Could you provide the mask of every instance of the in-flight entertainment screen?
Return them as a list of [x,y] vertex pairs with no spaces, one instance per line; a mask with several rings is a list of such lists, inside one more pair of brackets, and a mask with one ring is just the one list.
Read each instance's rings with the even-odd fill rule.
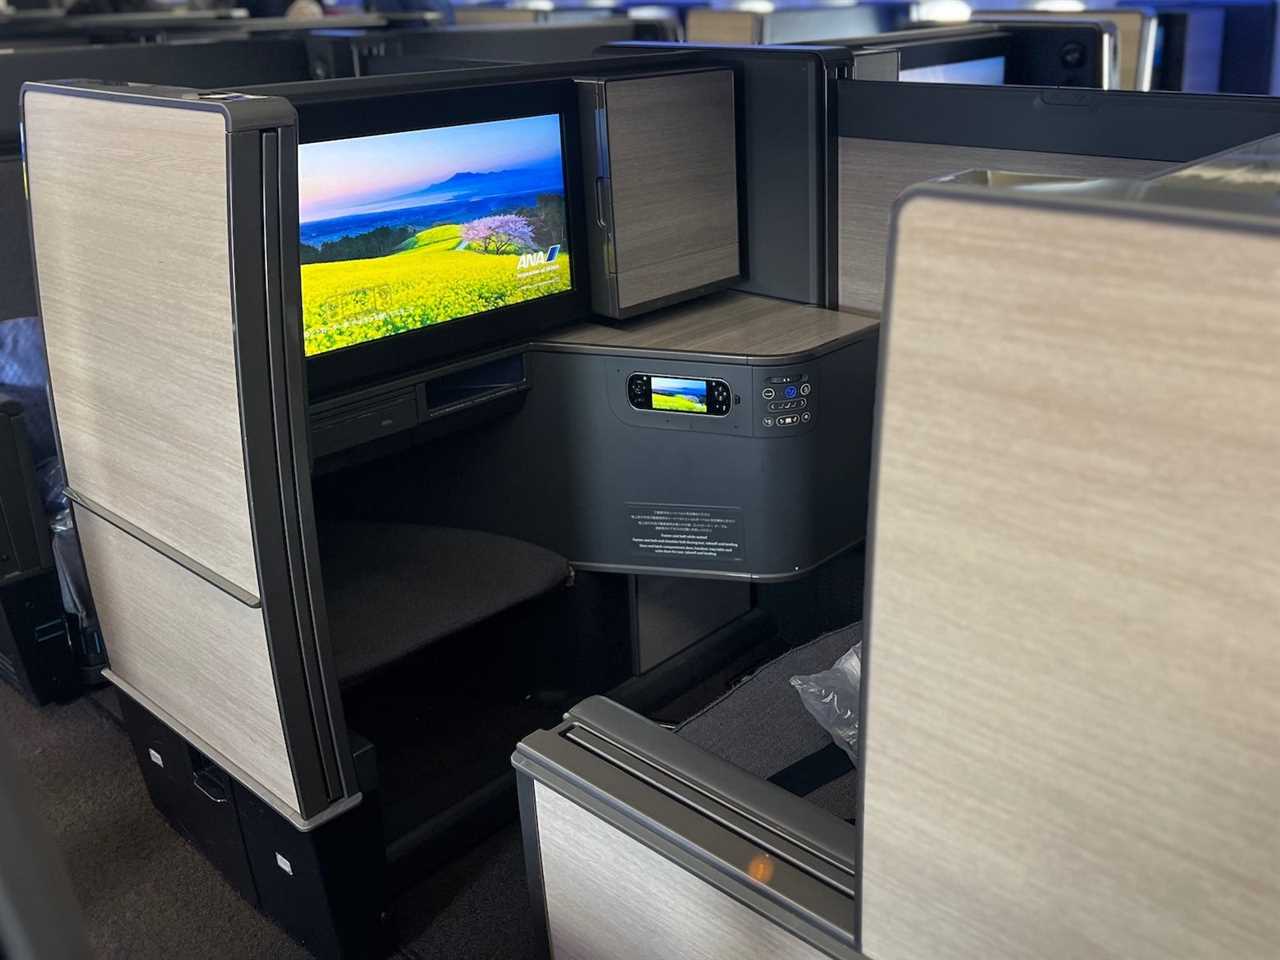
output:
[[304,144],[299,147],[300,258],[305,353],[312,356],[570,291],[573,285],[566,224],[565,176],[560,115],[543,115]]

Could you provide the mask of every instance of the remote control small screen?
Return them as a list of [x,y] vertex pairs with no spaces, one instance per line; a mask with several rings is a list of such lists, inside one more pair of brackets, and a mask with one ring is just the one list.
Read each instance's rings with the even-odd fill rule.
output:
[[706,380],[653,376],[651,382],[652,409],[664,411],[692,413],[708,413],[707,399],[708,387]]

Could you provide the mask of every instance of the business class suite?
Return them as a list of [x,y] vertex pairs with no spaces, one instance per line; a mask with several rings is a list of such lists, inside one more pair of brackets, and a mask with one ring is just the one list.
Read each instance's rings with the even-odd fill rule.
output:
[[[243,898],[314,956],[371,956],[397,949],[396,902],[495,832],[519,833],[522,905],[537,949],[556,957],[1074,956],[1082,942],[1113,956],[1189,955],[1210,947],[1261,957],[1277,932],[1263,893],[1277,883],[1264,802],[1276,771],[1261,735],[1272,707],[1252,696],[1278,668],[1265,642],[1265,522],[1239,522],[1261,482],[1188,504],[1207,457],[1232,476],[1268,477],[1274,460],[1265,411],[1274,235],[1269,194],[1240,187],[1271,162],[1280,109],[1271,98],[1153,90],[1115,68],[1116,23],[1011,18],[843,41],[735,45],[631,39],[583,59],[257,86],[26,82],[20,101],[34,274],[64,484],[122,718],[151,802]],[[821,676],[839,662],[860,664],[848,740],[810,716],[792,678]],[[1210,610],[1236,637],[1231,658],[1183,671]],[[1230,301],[1234,335],[1206,342],[1201,312]],[[1188,780],[1167,719],[1183,710],[1190,727],[1175,740],[1205,771]],[[1192,540],[1220,559],[1213,577],[1193,584]]]

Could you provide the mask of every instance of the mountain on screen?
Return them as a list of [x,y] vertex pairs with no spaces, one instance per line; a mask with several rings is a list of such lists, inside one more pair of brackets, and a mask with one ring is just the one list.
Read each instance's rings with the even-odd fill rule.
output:
[[554,157],[539,163],[522,168],[487,172],[459,172],[445,180],[388,198],[381,203],[418,200],[427,202],[464,199],[471,197],[500,196],[542,192],[559,192],[562,188],[562,173],[559,157]]

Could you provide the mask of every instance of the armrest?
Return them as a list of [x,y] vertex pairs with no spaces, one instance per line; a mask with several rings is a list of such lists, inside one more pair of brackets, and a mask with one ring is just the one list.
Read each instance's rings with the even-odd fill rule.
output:
[[832,861],[851,873],[856,873],[857,851],[857,831],[827,812],[767,781],[753,775],[604,697],[593,695],[569,710],[568,718],[635,753],[684,781],[696,784],[709,794],[746,811],[755,819],[781,835],[791,837],[806,846],[823,851]]

